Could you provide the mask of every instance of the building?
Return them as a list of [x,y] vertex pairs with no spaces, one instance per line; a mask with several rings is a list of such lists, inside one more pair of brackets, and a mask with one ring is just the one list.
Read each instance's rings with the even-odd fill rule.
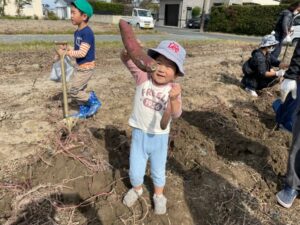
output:
[[[21,10],[20,15],[22,16],[26,16],[42,18],[43,17],[43,13],[42,4],[41,0],[32,0],[31,4],[25,5],[23,9]],[[6,1],[7,5],[4,8],[4,14],[7,15],[12,16],[16,16],[18,15],[17,11],[18,9],[15,0],[9,0],[11,1]]]
[[59,19],[70,19],[71,17],[71,11],[70,7],[66,1],[62,0],[55,0],[55,5],[54,10],[53,10],[56,15]]
[[243,0],[243,4],[245,5],[246,4],[250,4],[265,5],[279,5],[280,3],[280,1],[276,0]]
[[251,4],[264,5],[279,5],[281,2],[274,0],[160,0],[159,16],[157,21],[157,25],[163,26],[185,27],[186,23],[192,16],[192,9],[197,6],[204,10],[205,13],[209,13],[212,6],[229,5],[247,5]]

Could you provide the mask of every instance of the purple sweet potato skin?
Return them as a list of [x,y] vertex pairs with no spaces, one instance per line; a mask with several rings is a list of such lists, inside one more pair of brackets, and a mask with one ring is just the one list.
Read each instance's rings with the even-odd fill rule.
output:
[[130,57],[137,67],[143,71],[148,72],[153,72],[156,70],[157,66],[156,61],[146,54],[138,42],[136,38],[131,25],[126,21],[121,19],[119,23],[119,26],[123,43]]

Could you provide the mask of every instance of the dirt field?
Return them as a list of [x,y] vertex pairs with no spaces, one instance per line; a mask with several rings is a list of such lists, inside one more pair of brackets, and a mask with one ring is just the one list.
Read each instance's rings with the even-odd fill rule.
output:
[[66,135],[62,123],[61,85],[48,80],[51,57],[46,50],[23,50],[7,52],[1,52],[0,71],[0,139],[1,143],[0,162],[0,223],[8,225],[19,224],[25,225],[58,224],[66,225],[77,224],[130,225],[134,224],[197,225],[299,225],[298,211],[300,207],[300,203],[297,199],[292,209],[286,210],[277,205],[274,195],[281,187],[286,165],[291,135],[282,131],[273,130],[275,123],[271,104],[278,94],[278,85],[261,93],[260,97],[256,99],[250,97],[239,87],[242,60],[247,58],[255,46],[243,42],[205,42],[181,43],[186,47],[188,54],[185,66],[187,76],[177,81],[182,85],[184,111],[181,118],[173,122],[172,127],[167,168],[167,182],[165,194],[168,199],[168,214],[161,216],[153,215],[153,189],[149,175],[145,179],[145,191],[139,202],[132,208],[125,207],[121,201],[129,187],[128,172],[128,158],[131,132],[127,122],[131,111],[134,89],[133,79],[119,60],[120,46],[97,46],[97,72],[89,87],[97,92],[103,103],[101,110],[94,118],[80,121],[70,135]]

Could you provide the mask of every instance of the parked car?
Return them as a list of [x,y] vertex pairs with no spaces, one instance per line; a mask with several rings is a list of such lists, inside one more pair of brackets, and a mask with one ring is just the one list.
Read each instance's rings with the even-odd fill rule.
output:
[[132,13],[132,17],[128,19],[126,19],[128,23],[129,23],[134,26],[140,28],[146,28],[153,29],[154,27],[154,20],[153,18],[150,10],[143,9],[137,8],[133,8]]
[[190,28],[200,28],[200,23],[201,19],[200,17],[196,17],[196,18],[189,19],[187,23],[187,27]]
[[[187,26],[189,28],[200,28],[201,21],[201,17],[196,17],[194,18],[193,18],[189,20],[188,19]],[[204,19],[204,30],[206,30],[208,22],[209,22],[210,16],[209,14],[205,14]]]

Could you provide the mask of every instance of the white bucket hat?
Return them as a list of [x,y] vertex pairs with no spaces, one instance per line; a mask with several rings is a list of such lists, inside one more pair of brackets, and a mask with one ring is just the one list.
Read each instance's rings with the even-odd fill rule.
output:
[[157,53],[162,55],[176,64],[179,70],[179,76],[184,76],[184,71],[183,64],[185,59],[186,53],[185,49],[179,44],[178,43],[174,41],[164,40],[159,44],[157,48],[152,48],[148,50],[148,55],[153,58],[157,55]]
[[261,49],[263,47],[267,47],[275,45],[279,43],[275,38],[275,36],[273,35],[265,35],[262,39],[261,43],[260,44]]

